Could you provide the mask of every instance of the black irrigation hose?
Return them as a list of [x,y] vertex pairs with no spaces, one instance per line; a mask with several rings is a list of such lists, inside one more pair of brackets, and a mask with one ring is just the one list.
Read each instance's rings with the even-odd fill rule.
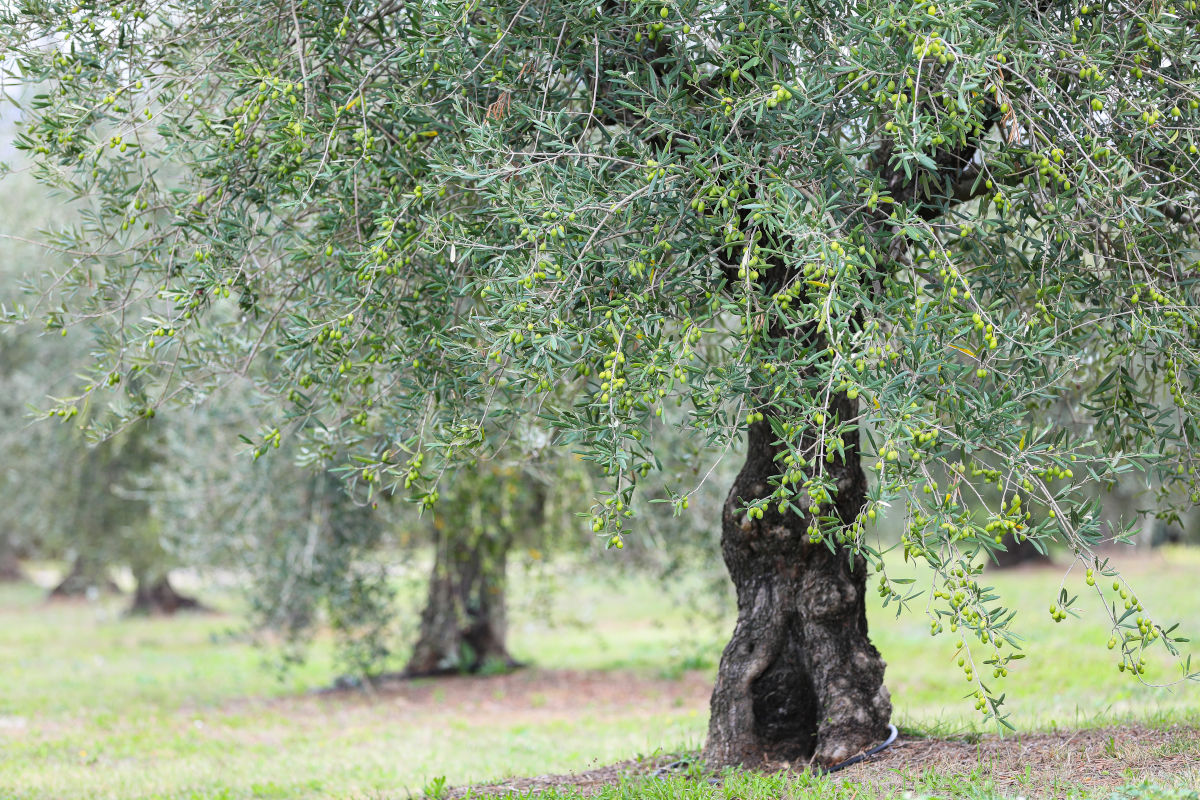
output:
[[[889,723],[889,736],[884,742],[864,752],[854,756],[830,767],[815,767],[814,771],[820,774],[831,774],[863,761],[883,751],[895,742],[898,736],[898,730],[894,724]],[[688,767],[691,763],[685,759],[676,761],[658,768],[651,775],[655,777],[664,777],[674,771]],[[719,779],[710,778],[709,783],[719,783]]]
[[651,773],[651,777],[665,777],[671,773],[685,768],[691,765],[687,759],[681,759],[662,766],[656,769]]
[[828,774],[836,772],[862,761],[872,756],[881,752],[894,743],[898,735],[898,730],[894,724],[889,723],[890,732],[888,738],[882,743],[873,748],[830,767],[823,769],[824,774]]

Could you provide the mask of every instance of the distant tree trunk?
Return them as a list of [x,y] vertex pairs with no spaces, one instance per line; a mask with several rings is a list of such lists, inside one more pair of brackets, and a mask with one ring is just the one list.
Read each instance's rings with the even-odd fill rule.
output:
[[12,582],[24,580],[25,576],[21,567],[17,550],[7,534],[0,534],[0,582]]
[[108,570],[100,560],[79,554],[72,561],[71,567],[67,574],[48,594],[51,599],[60,598],[83,597],[95,592],[110,593],[115,594],[121,591],[108,575]]
[[170,583],[169,573],[142,573],[137,576],[136,588],[131,605],[127,613],[131,615],[154,616],[170,616],[180,611],[207,611],[208,609],[196,599],[179,593]]
[[1001,569],[1010,568],[1022,565],[1050,564],[1051,560],[1049,556],[1039,551],[1031,540],[1018,541],[1013,534],[1005,534],[1003,542],[1004,549],[994,553],[993,560],[989,560],[988,566]]
[[521,666],[509,655],[506,646],[505,584],[507,555],[512,540],[509,534],[494,535],[438,531],[435,563],[430,580],[427,602],[422,614],[419,635],[404,673],[409,677],[478,672],[486,666],[498,665],[506,670]]
[[[842,551],[832,552],[823,543],[811,543],[806,532],[811,517],[767,508],[762,519],[751,519],[742,508],[745,502],[767,497],[773,491],[768,481],[780,471],[774,459],[779,450],[768,419],[750,424],[747,459],[725,502],[722,524],[722,553],[737,592],[738,616],[733,636],[723,653],[711,702],[711,715],[704,755],[709,767],[756,766],[771,761],[837,763],[886,739],[891,708],[890,696],[883,684],[885,663],[868,639],[865,605],[866,561]],[[846,459],[825,464],[837,483],[836,507],[821,513],[836,513],[845,524],[855,519],[865,501],[866,481],[860,462],[857,433],[846,437]],[[856,417],[855,404],[842,394],[832,402],[830,412],[844,420]]]

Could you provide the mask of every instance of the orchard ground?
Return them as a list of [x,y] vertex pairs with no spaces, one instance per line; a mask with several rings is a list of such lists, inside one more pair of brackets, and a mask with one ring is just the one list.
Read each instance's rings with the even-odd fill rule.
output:
[[[329,641],[318,641],[308,662],[280,679],[264,665],[264,652],[228,634],[239,626],[236,613],[164,619],[122,619],[122,600],[46,604],[38,586],[0,587],[0,796],[6,800],[320,798],[397,798],[462,795],[461,787],[480,784],[562,799],[591,794],[615,800],[646,798],[889,797],[911,791],[919,796],[998,797],[1066,795],[1180,797],[1200,788],[1200,684],[1146,687],[1117,672],[1103,615],[1076,568],[1065,580],[1084,617],[1055,624],[1046,611],[1064,579],[1062,565],[990,574],[991,582],[1017,609],[1028,656],[1006,681],[1015,732],[1001,737],[974,716],[949,635],[931,638],[919,606],[900,618],[870,602],[872,636],[885,657],[901,742],[877,758],[832,776],[727,774],[719,785],[687,774],[652,777],[655,767],[695,753],[704,740],[709,690],[730,620],[701,621],[662,599],[662,591],[649,580],[629,577],[606,580],[562,564],[552,605],[559,624],[545,624],[540,603],[516,603],[510,647],[533,667],[514,674],[386,684],[374,692],[322,691],[335,673]],[[1122,569],[1155,619],[1180,621],[1184,635],[1200,633],[1200,551],[1173,549],[1146,555],[1121,555]],[[1146,673],[1149,680],[1171,680],[1179,668],[1155,657]],[[204,599],[235,613],[237,601],[211,590]]]

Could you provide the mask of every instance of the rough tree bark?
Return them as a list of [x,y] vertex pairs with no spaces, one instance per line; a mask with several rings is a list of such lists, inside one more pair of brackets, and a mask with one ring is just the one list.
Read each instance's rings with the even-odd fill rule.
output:
[[[769,479],[780,472],[773,458],[778,453],[768,419],[749,426],[747,459],[725,502],[722,524],[722,553],[737,592],[738,616],[733,636],[723,654],[713,695],[705,758],[710,767],[814,760],[827,765],[839,762],[886,739],[892,703],[883,682],[885,664],[868,639],[865,610],[866,560],[808,541],[808,517],[769,509],[760,520],[751,519],[743,509],[744,503],[771,494]],[[866,486],[855,434],[846,438],[846,460],[826,464],[838,484],[835,513],[846,523],[854,519],[864,503]],[[843,419],[855,417],[855,403],[840,395],[829,410]]]
[[488,665],[511,669],[521,666],[506,650],[505,584],[507,555],[512,540],[509,534],[494,535],[438,531],[436,557],[430,581],[427,602],[422,614],[419,636],[405,671],[405,676],[416,677],[479,671]]
[[144,572],[137,575],[136,586],[132,602],[127,612],[130,616],[170,616],[181,611],[190,611],[205,612],[207,608],[195,598],[179,593],[170,582],[168,573],[154,573]]

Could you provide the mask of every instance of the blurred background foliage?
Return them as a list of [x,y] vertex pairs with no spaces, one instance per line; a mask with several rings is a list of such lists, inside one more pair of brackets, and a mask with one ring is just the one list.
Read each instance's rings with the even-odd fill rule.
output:
[[[84,364],[94,344],[87,330],[45,331],[18,320],[30,302],[55,302],[29,291],[29,278],[72,257],[44,244],[78,212],[68,197],[52,198],[31,178],[18,153],[10,147],[13,120],[0,121],[0,158],[9,174],[0,204],[0,302],[8,322],[0,331],[0,489],[0,578],[38,581],[52,598],[83,597],[126,591],[129,613],[156,614],[209,610],[209,600],[177,590],[170,576],[191,587],[213,587],[222,599],[233,589],[246,618],[238,633],[268,644],[276,664],[284,669],[303,660],[316,633],[329,629],[338,641],[337,680],[350,683],[407,670],[411,675],[503,669],[518,665],[507,650],[506,606],[515,603],[557,625],[582,624],[554,606],[564,564],[587,567],[603,583],[631,569],[658,585],[687,613],[715,619],[731,607],[718,545],[720,504],[739,459],[704,449],[666,427],[660,446],[661,486],[643,496],[641,536],[631,537],[620,554],[604,552],[577,511],[593,490],[593,470],[570,452],[548,450],[532,433],[514,438],[507,457],[452,477],[437,511],[424,513],[401,498],[359,496],[322,464],[341,463],[329,452],[289,442],[258,459],[245,442],[263,402],[249,381],[225,385],[204,403],[160,413],[97,441],[85,438],[83,419],[45,420],[46,394]],[[673,515],[666,487],[682,480],[704,483],[684,515]],[[520,571],[520,596],[508,597],[512,571]]]

